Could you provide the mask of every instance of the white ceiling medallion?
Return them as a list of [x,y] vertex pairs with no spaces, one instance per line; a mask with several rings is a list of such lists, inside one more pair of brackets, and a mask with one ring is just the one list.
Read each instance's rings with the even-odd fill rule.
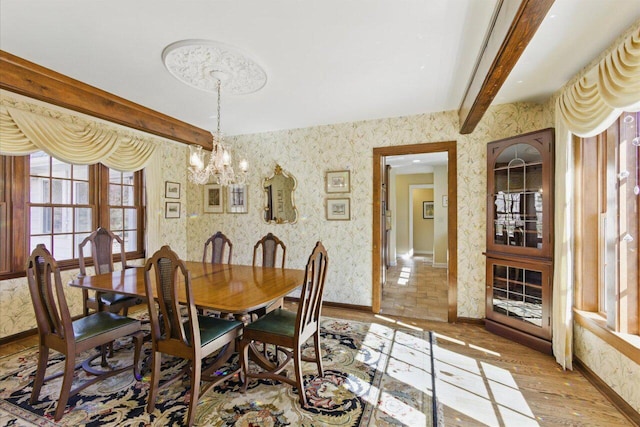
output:
[[216,93],[218,79],[226,93],[237,94],[246,94],[258,91],[266,84],[266,74],[260,66],[236,49],[218,42],[206,40],[183,40],[171,44],[166,47],[162,54],[163,61],[168,71],[179,80],[188,85],[201,90]]

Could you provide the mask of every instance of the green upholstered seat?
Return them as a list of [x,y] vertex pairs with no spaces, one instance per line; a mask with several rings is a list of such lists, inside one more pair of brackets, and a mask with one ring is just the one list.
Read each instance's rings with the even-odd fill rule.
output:
[[73,321],[72,325],[76,341],[82,341],[96,336],[101,334],[115,330],[127,325],[137,324],[139,329],[141,321],[109,312],[97,312]]
[[259,318],[255,321],[245,326],[245,330],[259,331],[289,337],[293,337],[295,333],[296,319],[296,313],[279,308]]

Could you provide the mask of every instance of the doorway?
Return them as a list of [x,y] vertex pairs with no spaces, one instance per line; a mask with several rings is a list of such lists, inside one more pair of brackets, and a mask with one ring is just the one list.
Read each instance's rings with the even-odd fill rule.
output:
[[385,280],[388,266],[387,261],[390,255],[388,230],[389,216],[394,214],[389,211],[389,169],[386,164],[387,157],[428,153],[445,153],[448,165],[446,177],[447,189],[440,202],[447,205],[446,214],[447,223],[446,252],[446,259],[448,267],[448,273],[446,277],[446,285],[447,289],[446,304],[447,311],[446,318],[448,322],[455,322],[457,318],[457,182],[456,155],[456,141],[443,142],[374,148],[373,153],[374,186],[373,197],[373,235],[372,308],[375,313],[379,313],[381,309],[383,284]]

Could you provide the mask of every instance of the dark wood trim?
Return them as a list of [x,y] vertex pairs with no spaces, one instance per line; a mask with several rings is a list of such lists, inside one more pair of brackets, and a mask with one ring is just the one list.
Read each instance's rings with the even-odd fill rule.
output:
[[574,356],[574,367],[603,395],[609,400],[616,409],[620,412],[635,426],[640,426],[640,413],[636,412],[633,407],[620,396],[584,363],[578,358]]
[[210,132],[132,102],[21,58],[0,50],[0,88],[45,102],[135,129],[187,144],[198,144],[209,150],[212,148],[212,138]]
[[478,325],[484,326],[485,324],[485,319],[483,318],[480,319],[476,318],[462,317],[458,317],[457,319],[457,323],[473,324]]
[[372,250],[372,309],[374,313],[379,313],[381,306],[382,289],[381,282],[381,229],[382,225],[381,188],[382,172],[380,166],[383,157],[393,155],[405,155],[427,153],[448,152],[448,251],[449,255],[448,266],[448,322],[453,323],[457,321],[457,145],[456,141],[439,142],[373,148],[373,201]]
[[33,328],[25,331],[19,332],[19,333],[0,338],[0,345],[3,345],[17,341],[37,334],[37,328]]
[[487,110],[528,44],[531,40],[553,4],[555,0],[523,0],[515,14],[509,9],[510,2],[500,2],[499,11],[495,14],[491,33],[485,41],[485,45],[473,76],[468,86],[464,99],[458,112],[461,125],[460,134],[469,134],[473,131]]
[[546,354],[553,355],[551,342],[534,336],[513,328],[491,320],[492,319],[485,319],[485,328],[489,331],[498,335],[519,343]]

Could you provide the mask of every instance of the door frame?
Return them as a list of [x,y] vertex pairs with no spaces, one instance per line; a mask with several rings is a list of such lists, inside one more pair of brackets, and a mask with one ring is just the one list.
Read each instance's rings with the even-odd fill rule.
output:
[[381,235],[382,231],[381,188],[382,181],[381,166],[383,159],[387,156],[442,152],[447,152],[448,158],[447,178],[448,182],[448,276],[448,323],[457,322],[457,154],[456,141],[427,143],[373,148],[373,183],[372,260],[372,309],[373,313],[379,313],[381,308],[382,292],[381,276],[382,254]]

